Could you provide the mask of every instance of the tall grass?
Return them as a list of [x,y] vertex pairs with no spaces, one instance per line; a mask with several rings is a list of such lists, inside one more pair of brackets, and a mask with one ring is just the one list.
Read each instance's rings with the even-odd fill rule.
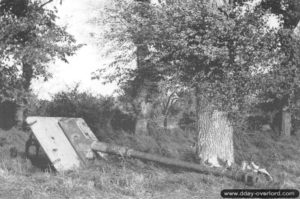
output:
[[[41,172],[26,159],[23,154],[28,134],[13,128],[8,131],[0,130],[0,198],[121,198],[220,198],[220,190],[227,188],[244,188],[244,185],[229,179],[189,172],[178,169],[163,167],[154,163],[144,162],[137,160],[119,158],[112,156],[106,161],[100,160],[90,167],[82,170],[61,173]],[[30,115],[73,117],[83,117],[100,140],[109,142],[133,148],[142,151],[189,161],[196,161],[194,156],[195,151],[191,146],[196,142],[197,134],[194,128],[174,128],[170,130],[166,130],[158,126],[150,126],[150,131],[148,135],[133,135],[129,129],[122,126],[126,122],[118,123],[121,119],[127,120],[120,110],[114,106],[114,99],[101,96],[94,96],[88,93],[79,93],[77,89],[59,93],[51,101],[40,101],[32,103],[37,107],[31,109]],[[300,188],[300,137],[294,136],[290,139],[274,139],[272,132],[253,131],[250,133],[243,131],[236,134],[234,142],[236,163],[240,163],[243,160],[253,161],[257,164],[267,169],[278,183],[273,187],[290,188]],[[10,158],[10,150],[14,146],[19,153],[17,158]],[[121,125],[116,128],[112,128],[110,121],[114,121],[114,125]],[[135,116],[129,115],[129,121]]]

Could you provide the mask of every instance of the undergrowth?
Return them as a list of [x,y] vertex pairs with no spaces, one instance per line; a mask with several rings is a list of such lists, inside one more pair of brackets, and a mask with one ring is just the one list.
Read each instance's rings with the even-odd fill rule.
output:
[[[31,164],[22,154],[27,134],[21,131],[14,129],[8,131],[0,130],[0,154],[1,158],[0,167],[0,198],[41,198],[45,199],[56,198],[80,198],[84,199],[89,198],[159,198],[163,199],[174,198],[200,198],[198,199],[220,198],[220,191],[223,189],[238,188],[249,188],[242,184],[225,177],[219,177],[186,171],[176,168],[169,168],[150,162],[145,162],[134,159],[129,159],[113,156],[109,156],[108,160],[98,160],[85,169],[61,173],[49,172],[42,172]],[[292,139],[282,139],[276,140],[272,138],[272,132],[254,132],[256,133],[242,135],[235,140],[236,156],[237,162],[243,160],[251,160],[270,171],[275,180],[279,182],[276,188],[293,188],[300,189],[300,146],[300,140],[297,136],[293,136]],[[134,148],[143,151],[151,153],[155,153],[188,161],[195,161],[187,158],[187,154],[192,154],[193,152],[191,147],[194,137],[178,130],[178,132],[173,131],[161,133],[158,137],[148,136],[135,136],[120,132],[118,136],[114,138],[113,143]],[[10,157],[10,150],[13,146],[19,151],[18,156],[14,158]]]

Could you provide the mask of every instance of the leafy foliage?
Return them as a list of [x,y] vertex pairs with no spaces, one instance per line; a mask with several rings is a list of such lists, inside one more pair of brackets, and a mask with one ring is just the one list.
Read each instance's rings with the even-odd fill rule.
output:
[[94,96],[92,94],[84,92],[78,92],[78,85],[68,91],[58,93],[54,96],[52,101],[48,104],[46,112],[48,116],[65,117],[80,117],[84,119],[93,130],[95,130],[99,127],[106,127],[106,126],[113,114],[114,104],[114,100],[112,97]]
[[69,90],[56,93],[50,101],[42,100],[39,99],[35,96],[31,96],[29,106],[30,111],[28,114],[32,116],[38,115],[40,116],[65,117],[82,118],[86,121],[89,126],[97,136],[104,136],[108,137],[112,134],[118,131],[123,130],[129,133],[133,132],[135,124],[135,119],[134,115],[125,112],[118,107],[115,98],[111,97],[107,97],[99,95],[95,96],[88,92],[82,92],[78,91],[79,85],[78,83],[75,87],[67,89]]
[[[1,73],[0,78],[0,100],[9,99],[9,100],[18,98],[28,91],[32,78],[44,78],[46,81],[51,75],[48,71],[48,64],[57,58],[67,62],[67,56],[74,54],[75,50],[81,46],[79,45],[74,45],[75,41],[73,37],[66,32],[66,28],[58,26],[56,22],[57,16],[55,11],[46,9],[39,4],[39,1],[8,1],[2,0],[0,8],[0,69]],[[22,3],[21,7],[18,3]]]
[[[253,105],[271,100],[269,93],[275,94],[280,98],[287,95],[292,97],[294,89],[297,85],[299,74],[299,64],[296,52],[299,47],[299,38],[293,34],[293,30],[280,26],[276,28],[272,28],[267,25],[267,17],[270,13],[259,7],[253,9],[246,6],[224,7],[220,9],[215,9],[200,1],[192,1],[171,1],[167,4],[156,6],[147,3],[114,1],[114,9],[107,10],[112,13],[107,20],[111,28],[107,38],[121,44],[127,43],[126,48],[119,48],[128,52],[133,52],[132,56],[124,53],[127,58],[119,56],[111,66],[116,69],[113,77],[118,77],[125,82],[135,77],[140,77],[141,71],[151,70],[157,72],[156,76],[160,77],[159,81],[168,81],[172,84],[175,82],[191,89],[195,87],[198,100],[201,104],[200,110],[207,108],[208,103],[216,109],[234,113],[236,118],[251,112]],[[146,45],[149,51],[145,58],[143,67],[128,70],[123,65],[132,61],[127,57],[132,57],[139,52],[132,51],[133,46]]]
[[285,27],[290,28],[295,28],[297,25],[300,19],[300,2],[296,0],[263,0],[261,4],[262,8],[267,9],[268,9],[273,13],[276,15],[281,16]]
[[14,103],[9,101],[5,101],[1,103],[0,104],[0,128],[8,130],[9,129],[13,127],[14,125],[15,120],[14,115],[16,111],[16,107]]

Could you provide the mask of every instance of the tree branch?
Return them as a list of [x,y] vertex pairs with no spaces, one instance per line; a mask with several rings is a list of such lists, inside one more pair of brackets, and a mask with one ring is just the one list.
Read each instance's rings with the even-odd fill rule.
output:
[[54,1],[52,0],[48,0],[48,1],[44,3],[40,6],[41,8]]
[[163,108],[163,114],[166,114],[168,111],[169,105],[173,95],[175,92],[176,91],[172,92],[169,96],[168,99]]

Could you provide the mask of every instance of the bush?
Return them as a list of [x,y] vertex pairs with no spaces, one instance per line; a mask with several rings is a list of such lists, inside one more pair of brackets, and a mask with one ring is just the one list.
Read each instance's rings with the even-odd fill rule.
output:
[[184,112],[182,115],[182,116],[179,120],[178,124],[181,129],[185,131],[188,130],[192,130],[196,131],[196,117],[194,113],[193,115],[193,112],[188,113]]
[[0,128],[7,130],[13,127],[16,123],[15,118],[16,108],[16,104],[13,102],[9,101],[5,101],[1,103],[0,104]]
[[94,96],[90,93],[85,92],[81,93],[78,91],[78,87],[76,87],[70,91],[65,91],[58,93],[54,96],[52,101],[48,105],[46,111],[48,116],[63,117],[80,117],[84,119],[94,132],[101,128],[106,128],[112,116],[113,108],[114,104],[113,102],[113,98],[109,97],[98,96]]
[[114,116],[112,117],[111,124],[113,129],[116,130],[123,130],[129,133],[134,133],[135,129],[136,121],[136,117],[133,116],[127,113],[125,113],[118,109],[115,109],[114,112]]
[[58,93],[54,95],[51,101],[39,100],[35,97],[31,98],[29,115],[45,116],[56,117],[66,117],[83,118],[95,134],[99,139],[111,138],[114,133],[119,130],[123,130],[130,133],[134,132],[135,122],[135,117],[127,113],[122,112],[116,105],[116,100],[112,97],[106,97],[99,95],[95,96],[88,92],[79,92],[78,85],[68,91],[63,91]]

